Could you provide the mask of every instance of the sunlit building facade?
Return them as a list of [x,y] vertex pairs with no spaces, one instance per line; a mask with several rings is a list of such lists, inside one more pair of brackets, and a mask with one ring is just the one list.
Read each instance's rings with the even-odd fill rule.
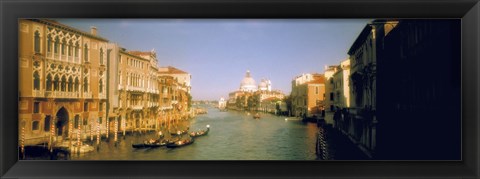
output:
[[325,76],[322,74],[315,73],[313,74],[303,74],[299,76],[292,80],[292,90],[290,95],[292,102],[292,115],[300,117],[311,117],[314,115],[319,116],[324,107],[323,108],[323,103],[325,92]]
[[85,138],[94,133],[106,131],[106,117],[105,106],[107,99],[106,81],[109,77],[107,71],[107,56],[108,40],[97,35],[97,30],[94,26],[89,33],[72,28],[51,20],[23,19],[19,21],[19,123],[20,139],[24,145],[30,145],[58,141],[79,136]]

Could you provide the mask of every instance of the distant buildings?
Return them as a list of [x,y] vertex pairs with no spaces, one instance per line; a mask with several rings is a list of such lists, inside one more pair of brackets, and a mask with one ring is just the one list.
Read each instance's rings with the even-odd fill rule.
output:
[[302,117],[306,117],[321,116],[324,109],[325,83],[325,76],[322,74],[308,74],[310,73],[298,76],[292,80],[292,90],[290,95],[292,106],[292,115]]
[[[277,109],[270,107],[273,105],[270,103],[276,103],[276,101],[281,101],[285,96],[281,91],[277,90],[272,90],[272,84],[270,80],[266,79],[262,79],[259,85],[257,87],[255,80],[252,78],[249,70],[247,70],[245,77],[241,81],[239,89],[230,93],[228,101],[227,106],[232,109],[242,110],[249,109],[247,110],[270,111],[274,111]],[[276,99],[278,100],[271,100]]]
[[225,109],[226,107],[227,102],[222,96],[218,102],[218,108],[221,110]]

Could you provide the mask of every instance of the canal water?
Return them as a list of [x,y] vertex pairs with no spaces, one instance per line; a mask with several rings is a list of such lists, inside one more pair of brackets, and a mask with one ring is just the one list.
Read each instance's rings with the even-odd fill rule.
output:
[[252,115],[249,115],[245,112],[233,111],[221,112],[217,109],[212,107],[208,107],[208,114],[199,115],[190,121],[190,131],[205,129],[207,125],[210,125],[210,131],[208,135],[196,138],[194,143],[190,145],[174,149],[163,147],[157,148],[135,149],[130,145],[133,143],[139,143],[149,137],[142,135],[126,135],[125,138],[119,136],[119,143],[115,146],[113,140],[108,141],[102,141],[98,151],[82,154],[71,154],[71,160],[314,160],[318,158],[315,153],[317,128],[316,124],[310,123],[304,123],[291,117],[289,121],[283,116],[277,116],[269,114],[262,114],[261,119],[253,119]]

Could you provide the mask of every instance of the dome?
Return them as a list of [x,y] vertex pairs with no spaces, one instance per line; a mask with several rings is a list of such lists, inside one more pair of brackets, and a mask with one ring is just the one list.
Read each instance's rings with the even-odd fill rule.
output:
[[250,76],[250,71],[247,70],[246,75],[241,82],[240,89],[242,91],[255,91],[257,88],[255,80]]

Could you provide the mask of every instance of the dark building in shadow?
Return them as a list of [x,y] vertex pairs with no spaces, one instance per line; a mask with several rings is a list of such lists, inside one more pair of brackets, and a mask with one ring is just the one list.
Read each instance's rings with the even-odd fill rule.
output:
[[[425,160],[461,160],[461,21],[457,19],[419,20],[409,19],[407,20],[399,20],[395,27],[388,31],[378,28],[376,36],[381,43],[377,43],[377,86],[376,95],[377,105],[376,114],[378,121],[376,128],[376,144],[374,159]],[[384,26],[385,21],[377,20],[372,22],[372,26]]]

